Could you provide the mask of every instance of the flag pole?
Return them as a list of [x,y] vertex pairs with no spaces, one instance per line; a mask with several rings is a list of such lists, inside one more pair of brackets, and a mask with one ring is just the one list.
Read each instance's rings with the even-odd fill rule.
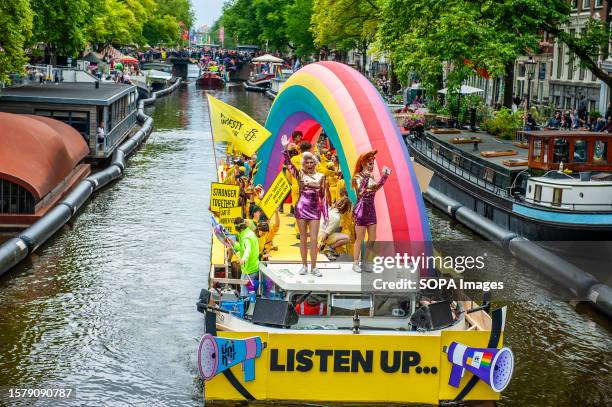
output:
[[[211,140],[213,152],[215,163],[215,169],[218,175],[218,172],[219,166],[217,158],[215,145],[214,138],[214,130],[212,124],[212,115],[210,99],[211,95],[207,94],[207,100],[209,116],[209,120],[211,132]],[[218,181],[221,182],[220,178]]]

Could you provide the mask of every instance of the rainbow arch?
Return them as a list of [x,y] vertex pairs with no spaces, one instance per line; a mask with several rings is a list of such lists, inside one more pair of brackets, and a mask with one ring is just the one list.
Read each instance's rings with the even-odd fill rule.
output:
[[[376,196],[376,203],[378,222],[377,241],[430,242],[431,238],[426,210],[406,146],[394,120],[380,95],[371,83],[357,71],[341,63],[326,61],[307,65],[291,76],[277,96],[271,108],[265,126],[273,134],[259,149],[258,157],[268,157],[266,164],[257,174],[256,182],[268,187],[277,175],[282,156],[280,137],[284,134],[290,135],[294,130],[300,130],[305,134],[318,135],[322,127],[337,150],[341,169],[348,186],[357,159],[360,154],[374,149],[378,150],[376,172],[379,178],[384,165],[392,169],[393,173],[383,188]],[[429,252],[429,243],[425,247],[419,244],[420,251]],[[355,192],[350,190],[349,197],[355,202]]]

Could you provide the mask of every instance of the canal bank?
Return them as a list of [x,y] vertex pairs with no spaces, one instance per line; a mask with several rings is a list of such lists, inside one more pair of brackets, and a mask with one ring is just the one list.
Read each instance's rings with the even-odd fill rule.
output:
[[141,124],[141,128],[130,138],[118,147],[113,153],[109,167],[89,176],[82,181],[62,200],[52,209],[32,225],[0,246],[0,276],[31,254],[43,244],[70,220],[90,197],[95,192],[122,176],[126,165],[126,160],[135,150],[150,134],[153,128],[153,119],[144,113],[144,107],[153,104],[157,98],[171,93],[180,86],[181,81],[179,78],[172,86],[154,93],[151,98],[138,101],[137,119]]
[[[198,342],[204,330],[201,316],[193,304],[206,280],[209,263],[211,227],[208,211],[210,182],[216,178],[205,93],[191,84],[156,102],[154,110],[144,110],[155,120],[155,127],[146,144],[131,159],[121,183],[112,183],[85,204],[79,215],[68,222],[69,233],[58,233],[33,255],[0,278],[0,314],[11,316],[0,320],[0,385],[25,384],[74,386],[77,390],[77,399],[52,406],[101,405],[126,406],[154,405],[165,406],[202,406],[196,359]],[[588,308],[550,299],[546,288],[550,282],[512,257],[506,261],[501,250],[489,252],[489,261],[513,283],[507,288],[515,300],[506,302],[494,297],[495,306],[509,305],[505,342],[514,350],[518,369],[499,406],[529,406],[605,405],[611,396],[609,385],[612,373],[609,366],[612,346],[610,323]],[[434,241],[462,240],[481,244],[482,239],[431,205],[427,209]],[[271,105],[263,94],[247,93],[231,86],[212,95],[243,110],[262,123]]]

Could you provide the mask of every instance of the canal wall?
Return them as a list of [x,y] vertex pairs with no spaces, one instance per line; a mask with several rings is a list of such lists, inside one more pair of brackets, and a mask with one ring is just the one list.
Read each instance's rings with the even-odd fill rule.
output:
[[140,100],[138,104],[137,119],[141,123],[141,127],[135,134],[116,149],[112,156],[110,166],[84,179],[61,201],[43,217],[26,229],[0,246],[0,276],[19,263],[36,250],[63,227],[77,212],[82,205],[97,191],[122,176],[126,166],[126,160],[150,134],[153,128],[153,119],[144,113],[144,107],[153,104],[158,97],[164,96],[172,92],[180,86],[182,79],[178,79],[173,85],[167,88],[153,93],[151,98]]
[[578,298],[586,298],[596,308],[608,316],[612,318],[612,288],[599,282],[593,275],[579,268],[560,257],[529,240],[501,227],[497,224],[430,186],[422,196],[429,202],[470,229],[484,237],[502,249],[509,251],[512,255],[553,280],[569,289]]

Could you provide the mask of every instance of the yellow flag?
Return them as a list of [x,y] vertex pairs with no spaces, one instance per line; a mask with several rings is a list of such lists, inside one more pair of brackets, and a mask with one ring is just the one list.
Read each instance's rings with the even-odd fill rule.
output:
[[208,99],[210,111],[213,135],[215,141],[225,141],[231,143],[235,150],[248,156],[252,156],[262,144],[271,134],[270,132],[246,114],[238,109],[230,105],[216,99],[208,94]]
[[292,189],[290,184],[282,172],[280,172],[260,202],[259,206],[267,217],[271,218],[274,212],[285,199]]

